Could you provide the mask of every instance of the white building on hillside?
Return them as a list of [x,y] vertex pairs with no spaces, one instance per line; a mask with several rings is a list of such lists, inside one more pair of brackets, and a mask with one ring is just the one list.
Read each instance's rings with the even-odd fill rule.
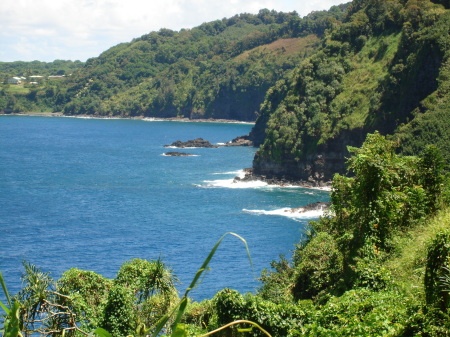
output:
[[13,77],[8,79],[8,84],[18,84],[22,83],[22,78],[20,77]]

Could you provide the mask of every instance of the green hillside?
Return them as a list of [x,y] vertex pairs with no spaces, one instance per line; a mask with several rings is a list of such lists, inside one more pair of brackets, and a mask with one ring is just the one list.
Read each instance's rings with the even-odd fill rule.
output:
[[402,139],[402,152],[415,155],[426,144],[433,143],[439,146],[448,160],[449,128],[448,78],[450,13],[447,6],[429,1],[380,1],[353,1],[342,23],[326,34],[318,51],[303,61],[291,79],[280,82],[269,90],[252,135],[257,144],[263,144],[255,157],[254,168],[257,174],[283,176],[296,180],[306,180],[329,181],[335,172],[344,172],[344,158],[348,156],[346,145],[360,146],[367,132],[379,131],[384,134],[395,134],[394,138]]
[[223,118],[254,121],[267,90],[296,67],[302,59],[312,54],[326,30],[343,18],[345,5],[332,7],[329,11],[315,12],[301,19],[295,12],[290,13],[262,10],[256,15],[242,14],[229,18],[203,24],[196,28],[177,31],[164,29],[144,35],[128,43],[122,43],[87,61],[83,67],[74,72],[48,94],[48,86],[32,87],[27,97],[4,87],[0,94],[0,109],[7,108],[12,111],[25,111],[40,110],[61,111],[69,115],[84,114],[99,115],[169,117],[182,116],[192,118]]

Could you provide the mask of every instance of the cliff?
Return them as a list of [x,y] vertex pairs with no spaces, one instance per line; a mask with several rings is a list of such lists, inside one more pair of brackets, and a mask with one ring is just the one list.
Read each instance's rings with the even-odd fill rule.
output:
[[[377,130],[401,142],[400,150],[407,154],[416,154],[428,144],[435,144],[444,152],[448,150],[450,139],[446,130],[450,130],[449,85],[450,12],[445,6],[428,1],[409,1],[404,4],[389,0],[365,2],[355,0],[349,6],[345,19],[325,36],[319,49],[296,68],[292,77],[279,82],[268,91],[255,126],[250,135],[255,144],[261,145],[253,162],[253,173],[261,175],[322,183],[330,180],[334,173],[345,173],[345,162],[348,155],[347,146],[361,146],[366,134]],[[450,156],[445,156],[450,164]]]
[[363,142],[366,134],[362,128],[357,130],[345,131],[317,147],[314,152],[308,154],[301,160],[288,159],[284,158],[278,162],[262,156],[260,151],[256,153],[253,163],[253,175],[262,176],[266,179],[271,179],[295,182],[300,185],[304,185],[321,186],[330,184],[335,173],[345,174],[346,171],[345,166],[346,160],[350,155],[347,146],[360,146]]

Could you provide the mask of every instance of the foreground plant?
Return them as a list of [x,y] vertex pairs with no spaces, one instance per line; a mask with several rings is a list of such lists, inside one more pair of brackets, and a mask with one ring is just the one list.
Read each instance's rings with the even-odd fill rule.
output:
[[48,272],[43,272],[35,266],[24,262],[25,272],[22,279],[26,286],[18,293],[17,297],[21,304],[21,308],[19,318],[22,325],[22,329],[26,335],[31,335],[37,333],[43,336],[64,335],[73,335],[77,332],[87,336],[89,334],[78,327],[77,315],[73,312],[69,306],[62,304],[70,299],[69,297],[56,291],[54,280],[50,277]]
[[[170,336],[175,337],[187,336],[187,330],[184,324],[181,324],[181,319],[186,310],[188,303],[188,295],[193,288],[194,290],[202,275],[208,268],[209,264],[221,243],[226,236],[231,235],[236,237],[244,243],[251,266],[252,262],[247,242],[240,236],[231,232],[227,232],[216,243],[203,263],[196,273],[191,283],[178,303],[167,313],[162,317],[156,325],[146,330],[142,330],[138,332],[137,336],[146,336],[150,334],[153,337],[160,335],[165,329],[171,320],[173,320],[171,327],[168,331],[171,331]],[[241,323],[249,323],[265,332],[269,337],[270,335],[258,325],[255,323],[241,320],[228,324],[225,326],[202,336],[208,336],[214,333],[222,330],[229,326]],[[101,337],[113,337],[109,332],[102,328],[98,328],[93,333]]]
[[174,308],[161,319],[154,329],[149,329],[148,332],[153,330],[151,336],[155,337],[159,335],[171,317],[176,317],[172,325],[172,332],[171,336],[175,337],[182,336],[186,336],[186,331],[180,324],[181,319],[186,309],[188,302],[188,295],[192,289],[196,286],[199,280],[202,275],[207,269],[209,264],[217,250],[223,240],[227,235],[231,235],[236,237],[242,241],[245,245],[247,254],[251,265],[252,265],[252,262],[248,246],[246,240],[237,234],[230,232],[223,235],[217,242],[214,246],[196,274],[193,279],[191,283],[187,289],[179,302]]
[[[89,290],[80,287],[80,282],[88,275],[90,280],[101,280],[90,272],[85,272],[77,270],[70,270],[70,275],[66,272],[58,284],[47,274],[29,263],[24,263],[25,271],[23,278],[25,286],[12,302],[0,273],[0,279],[9,307],[0,302],[1,307],[7,312],[4,320],[3,337],[15,337],[37,333],[43,336],[51,336],[55,335],[68,336],[78,335],[107,337],[128,336],[133,335],[137,337],[148,336],[156,337],[165,332],[174,337],[187,336],[188,330],[186,324],[180,324],[188,303],[188,296],[191,290],[195,288],[224,238],[229,235],[235,236],[243,242],[251,265],[252,261],[247,243],[242,237],[230,232],[223,235],[216,243],[195,275],[192,281],[179,301],[174,306],[171,299],[174,289],[174,277],[161,261],[148,261],[135,259],[124,264],[118,274],[117,278],[102,285],[95,295],[108,294],[104,301],[97,297],[97,302],[88,302],[103,312],[103,318],[98,324],[103,328],[98,328],[90,333],[83,331],[80,327],[81,321],[89,320],[90,316],[84,301],[81,307],[77,307],[78,296],[72,296],[82,290],[82,297],[89,297]],[[148,329],[146,325],[152,321],[142,322],[136,315],[137,311],[131,308],[136,304],[141,307],[148,300],[153,300],[156,296],[163,316]],[[238,332],[250,331],[255,327],[266,335],[271,335],[257,324],[247,320],[236,320],[204,335],[208,336],[232,326],[239,325]],[[132,316],[123,317],[123,312],[130,312]],[[241,328],[243,324],[249,324],[250,328]]]
[[21,322],[19,318],[19,311],[21,307],[19,302],[15,300],[11,300],[11,298],[5,284],[4,279],[0,271],[0,282],[4,293],[8,303],[8,307],[0,301],[0,305],[5,312],[6,316],[4,317],[3,328],[0,332],[5,337],[12,337],[23,336],[21,333]]

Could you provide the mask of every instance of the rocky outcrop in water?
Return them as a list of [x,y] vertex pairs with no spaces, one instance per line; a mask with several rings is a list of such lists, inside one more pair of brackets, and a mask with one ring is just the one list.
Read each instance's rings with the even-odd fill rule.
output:
[[295,208],[291,208],[289,211],[293,213],[304,213],[310,211],[323,211],[327,210],[331,206],[331,202],[315,202],[306,205],[302,207]]
[[240,136],[233,139],[233,140],[222,145],[220,146],[246,146],[250,147],[254,146],[253,142],[250,140],[248,135],[243,135],[245,136]]
[[219,146],[211,144],[209,141],[202,139],[204,138],[196,138],[196,139],[185,141],[187,142],[183,142],[179,140],[178,140],[169,145],[165,145],[165,147],[187,148],[216,148]]
[[168,152],[163,154],[166,156],[172,156],[179,157],[194,156],[193,154],[181,152]]
[[208,141],[202,138],[198,138],[184,142],[178,140],[169,145],[165,145],[165,147],[188,148],[216,148],[220,147],[243,146],[253,146],[253,142],[250,140],[248,135],[243,135],[245,136],[240,136],[233,139],[233,140],[223,144],[217,145],[212,144]]

